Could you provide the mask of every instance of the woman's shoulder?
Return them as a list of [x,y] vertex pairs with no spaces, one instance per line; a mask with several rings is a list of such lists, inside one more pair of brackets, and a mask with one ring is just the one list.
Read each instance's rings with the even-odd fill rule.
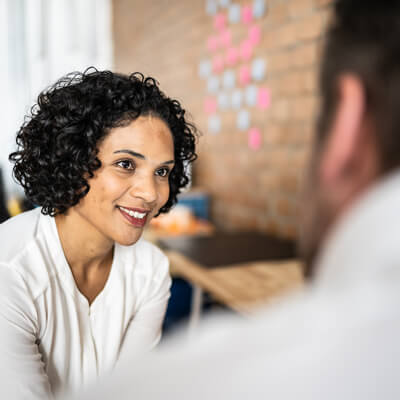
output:
[[7,220],[0,225],[0,262],[5,262],[10,261],[13,257],[22,253],[32,240],[36,237],[38,229],[40,214],[40,209],[38,208],[20,214]]

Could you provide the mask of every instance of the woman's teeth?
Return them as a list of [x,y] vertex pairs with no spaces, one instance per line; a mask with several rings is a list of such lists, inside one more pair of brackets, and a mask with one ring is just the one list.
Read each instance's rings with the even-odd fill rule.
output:
[[135,218],[141,219],[145,217],[146,215],[146,213],[141,213],[136,211],[130,210],[120,206],[119,208],[126,213]]

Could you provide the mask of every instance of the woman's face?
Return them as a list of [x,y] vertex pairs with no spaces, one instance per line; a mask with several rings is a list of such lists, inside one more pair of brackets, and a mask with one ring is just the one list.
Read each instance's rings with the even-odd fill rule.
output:
[[130,245],[136,242],[140,237],[144,227],[167,201],[169,197],[169,181],[168,176],[174,165],[174,147],[172,134],[166,123],[157,117],[147,116],[138,118],[126,126],[112,129],[99,146],[98,157],[103,165],[95,173],[94,177],[89,180],[90,189],[87,195],[75,206],[71,210],[82,218],[89,234],[99,235],[114,242],[124,245]]

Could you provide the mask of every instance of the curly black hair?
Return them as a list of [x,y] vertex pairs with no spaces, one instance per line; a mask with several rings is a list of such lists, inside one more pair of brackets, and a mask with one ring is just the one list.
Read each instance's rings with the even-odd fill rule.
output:
[[31,112],[19,130],[16,137],[17,151],[10,154],[9,160],[14,163],[13,174],[16,180],[22,185],[29,200],[42,207],[42,213],[53,216],[64,213],[71,207],[77,204],[90,190],[90,179],[102,164],[97,157],[99,143],[113,128],[127,125],[140,116],[152,115],[161,118],[167,125],[173,134],[175,165],[169,177],[170,192],[168,200],[159,212],[166,213],[177,201],[177,194],[189,183],[188,165],[196,159],[195,146],[197,135],[196,127],[187,121],[186,113],[178,101],[168,97],[159,89],[157,80],[137,72],[129,76],[109,71],[99,71],[92,67],[82,73],[76,72],[66,75],[49,88],[40,93],[36,104],[32,107]]

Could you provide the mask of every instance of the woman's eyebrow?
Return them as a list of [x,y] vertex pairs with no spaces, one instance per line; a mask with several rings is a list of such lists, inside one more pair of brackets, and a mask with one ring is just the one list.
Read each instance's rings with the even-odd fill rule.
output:
[[146,160],[146,158],[145,156],[141,154],[128,149],[122,149],[114,152],[114,154],[119,153],[126,153],[138,158],[145,160]]
[[[122,149],[114,152],[114,154],[119,153],[125,153],[129,154],[134,157],[140,158],[141,159],[146,160],[146,158],[143,154],[127,149]],[[173,164],[176,162],[173,160],[169,160],[162,163],[160,164]]]

